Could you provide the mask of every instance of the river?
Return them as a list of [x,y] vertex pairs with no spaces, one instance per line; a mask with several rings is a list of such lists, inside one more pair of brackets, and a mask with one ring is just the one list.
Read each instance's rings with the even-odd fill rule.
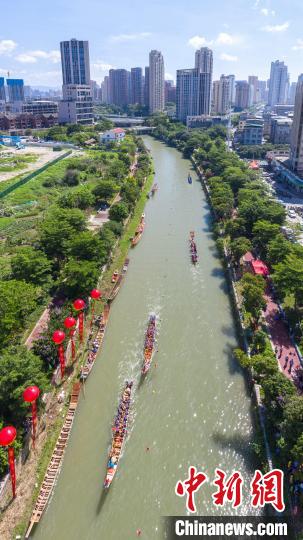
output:
[[[146,227],[141,242],[130,253],[129,269],[121,289],[113,304],[103,349],[85,386],[85,396],[81,398],[59,480],[48,508],[33,536],[35,540],[131,540],[139,527],[145,540],[162,539],[161,516],[186,514],[185,499],[176,496],[174,491],[177,480],[186,478],[190,464],[205,472],[212,482],[216,466],[230,474],[237,468],[248,483],[252,475],[253,457],[249,444],[253,435],[250,398],[246,389],[243,375],[232,357],[232,350],[237,344],[234,322],[224,274],[211,233],[211,215],[201,186],[192,170],[193,184],[189,186],[187,179],[190,163],[177,151],[147,136],[143,138],[153,157],[159,190],[146,205]],[[134,395],[129,432],[117,473],[109,490],[105,495],[102,489],[111,434],[111,425],[125,379],[135,381]],[[144,383],[139,385],[144,334],[149,314],[155,311],[159,319],[157,348],[152,367]],[[205,483],[196,497],[199,515],[215,513],[211,500],[214,487]],[[190,230],[195,230],[199,261],[195,268],[190,262],[188,240]],[[237,513],[249,514],[246,502]],[[220,513],[232,513],[227,508]]]

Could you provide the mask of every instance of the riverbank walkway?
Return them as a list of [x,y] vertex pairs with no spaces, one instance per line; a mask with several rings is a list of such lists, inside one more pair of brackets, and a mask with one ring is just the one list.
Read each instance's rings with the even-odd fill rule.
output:
[[269,332],[271,340],[279,366],[281,372],[288,378],[297,384],[297,374],[302,368],[298,354],[290,335],[287,324],[281,315],[278,305],[274,298],[273,292],[267,288],[265,295],[265,299],[267,304],[264,316]]

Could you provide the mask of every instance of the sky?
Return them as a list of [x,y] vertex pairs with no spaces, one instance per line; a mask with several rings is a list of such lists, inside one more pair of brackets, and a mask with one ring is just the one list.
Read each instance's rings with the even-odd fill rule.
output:
[[222,74],[235,74],[236,79],[247,79],[247,75],[258,75],[262,81],[269,77],[271,61],[280,59],[288,65],[291,81],[296,81],[303,68],[303,0],[148,0],[117,0],[113,1],[93,0],[52,0],[48,3],[35,0],[0,0],[0,76],[6,76],[8,71],[11,77],[24,79],[26,85],[60,87],[62,82],[59,46],[60,41],[75,38],[89,41],[91,70],[91,78],[100,83],[110,68],[127,68],[148,65],[148,54],[151,49],[159,49],[164,56],[166,79],[176,79],[176,69],[194,67],[194,51],[202,46],[208,46],[214,50],[214,80]]

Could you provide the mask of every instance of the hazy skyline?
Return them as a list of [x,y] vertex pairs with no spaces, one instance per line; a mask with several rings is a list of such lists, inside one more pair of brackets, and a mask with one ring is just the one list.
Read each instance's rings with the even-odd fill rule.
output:
[[129,5],[121,0],[111,4],[94,0],[88,0],[83,3],[78,0],[52,1],[45,10],[37,0],[9,4],[0,0],[1,13],[5,21],[0,32],[0,76],[6,76],[8,70],[12,77],[23,78],[26,84],[34,85],[61,86],[62,82],[59,46],[60,41],[73,38],[88,40],[90,47],[91,78],[100,83],[111,67],[128,69],[132,67],[148,65],[148,54],[151,49],[158,49],[163,53],[167,78],[176,79],[176,69],[194,67],[194,51],[201,46],[210,46],[214,52],[214,80],[222,74],[234,73],[237,79],[246,79],[248,75],[256,75],[265,80],[269,77],[271,60],[284,60],[288,66],[292,82],[296,81],[303,68],[303,31],[301,23],[303,15],[303,4],[298,0],[239,0],[194,0],[180,1],[155,0],[147,4],[134,0]]

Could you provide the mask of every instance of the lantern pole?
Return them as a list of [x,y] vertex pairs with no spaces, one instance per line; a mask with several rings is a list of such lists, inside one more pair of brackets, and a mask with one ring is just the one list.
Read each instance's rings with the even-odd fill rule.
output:
[[84,329],[84,315],[83,311],[85,307],[85,303],[83,299],[78,299],[73,302],[73,306],[75,310],[80,314],[78,314],[79,326],[79,331],[80,343],[83,343]]
[[11,479],[12,490],[13,498],[17,497],[16,496],[16,480],[15,463],[14,448],[11,446],[15,439],[16,439],[17,433],[16,429],[12,426],[8,426],[0,430],[0,446],[7,447],[8,449],[8,462]]
[[64,323],[65,328],[69,330],[69,335],[71,343],[72,361],[73,362],[75,361],[76,355],[76,351],[74,339],[76,320],[74,317],[70,316],[65,318]]
[[58,330],[53,333],[52,339],[54,343],[58,346],[58,355],[60,364],[61,378],[62,379],[63,379],[65,370],[65,356],[63,342],[65,338],[65,334],[62,330]]
[[93,289],[90,294],[90,296],[92,300],[92,308],[90,324],[90,330],[92,327],[94,317],[95,309],[95,301],[100,299],[101,295],[102,294],[100,290],[96,289]]
[[23,397],[24,401],[29,403],[31,404],[32,418],[32,433],[33,449],[35,449],[36,430],[37,422],[37,406],[36,402],[40,394],[40,389],[36,386],[29,386],[29,387],[25,389],[23,393]]

